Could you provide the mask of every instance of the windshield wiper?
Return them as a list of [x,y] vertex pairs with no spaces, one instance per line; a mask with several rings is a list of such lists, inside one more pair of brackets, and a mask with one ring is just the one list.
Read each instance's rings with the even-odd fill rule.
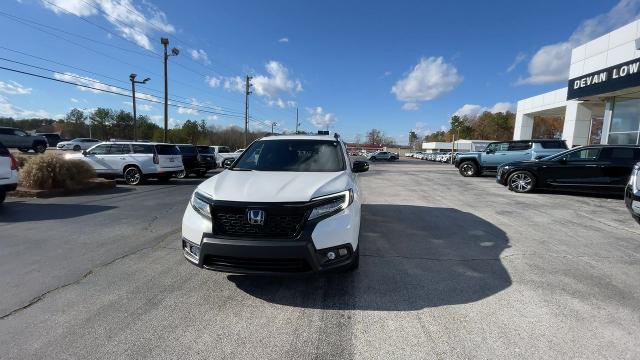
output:
[[243,168],[239,168],[235,167],[233,168],[229,168],[229,170],[236,171],[254,171],[253,169]]

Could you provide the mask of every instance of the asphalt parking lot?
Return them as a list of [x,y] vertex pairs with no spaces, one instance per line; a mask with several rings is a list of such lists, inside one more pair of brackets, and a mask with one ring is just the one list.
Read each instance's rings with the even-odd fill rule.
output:
[[430,359],[597,358],[636,359],[640,357],[640,227],[631,219],[621,199],[550,193],[515,194],[496,184],[492,177],[462,178],[452,166],[420,161],[402,160],[392,163],[373,163],[369,172],[360,175],[364,199],[360,240],[362,257],[359,270],[352,274],[337,274],[300,278],[277,278],[231,275],[200,270],[183,259],[179,242],[181,217],[189,196],[199,180],[176,181],[168,185],[120,186],[117,190],[80,196],[42,200],[9,199],[0,213],[0,357],[4,359],[102,358],[383,359]]

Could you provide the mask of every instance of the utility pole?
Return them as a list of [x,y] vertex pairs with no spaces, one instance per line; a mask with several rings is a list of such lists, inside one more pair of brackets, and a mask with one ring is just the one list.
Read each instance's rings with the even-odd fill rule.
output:
[[142,81],[136,81],[135,79],[137,75],[135,73],[131,73],[129,78],[132,84],[132,94],[133,116],[133,140],[136,141],[137,139],[137,122],[136,105],[135,88],[135,84],[146,84],[150,79],[151,78],[146,78]]
[[164,48],[164,54],[163,58],[164,62],[164,133],[163,138],[165,143],[167,142],[168,122],[168,76],[167,65],[169,56],[176,56],[179,54],[179,50],[174,47],[171,51],[171,55],[167,53],[167,47],[169,43],[168,38],[161,38],[161,43]]
[[299,123],[298,114],[298,107],[296,107],[296,129],[295,133],[298,134]]
[[246,76],[245,93],[245,125],[244,142],[244,146],[246,149],[248,142],[248,131],[249,111],[249,96],[252,92],[251,91],[251,85],[252,87],[251,81],[252,77],[250,76]]
[[271,125],[271,135],[275,134],[274,133],[274,127],[279,125],[278,124],[277,122],[272,122]]

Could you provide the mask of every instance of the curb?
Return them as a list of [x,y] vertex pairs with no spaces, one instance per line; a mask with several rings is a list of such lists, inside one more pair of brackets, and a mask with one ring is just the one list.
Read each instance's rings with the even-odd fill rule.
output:
[[116,181],[107,179],[97,178],[92,178],[88,183],[81,187],[70,189],[58,189],[42,190],[30,189],[19,187],[14,191],[8,193],[7,195],[12,197],[35,198],[48,198],[61,196],[72,195],[98,189],[111,189],[116,187]]

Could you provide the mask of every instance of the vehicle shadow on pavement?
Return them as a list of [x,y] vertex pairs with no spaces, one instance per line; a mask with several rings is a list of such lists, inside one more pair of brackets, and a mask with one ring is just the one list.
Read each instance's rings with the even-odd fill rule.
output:
[[487,298],[509,287],[512,283],[508,272],[501,262],[500,255],[509,245],[509,239],[501,229],[473,214],[450,208],[439,208],[405,205],[372,204],[362,206],[362,218],[360,234],[361,258],[359,270],[349,274],[327,274],[304,278],[285,278],[229,275],[228,279],[245,292],[270,303],[307,308],[345,310],[410,311],[439,306],[471,303]]
[[47,204],[28,202],[15,201],[6,203],[0,207],[0,223],[12,223],[49,220],[58,220],[74,218],[110,210],[116,208],[113,206],[91,205],[79,204]]

